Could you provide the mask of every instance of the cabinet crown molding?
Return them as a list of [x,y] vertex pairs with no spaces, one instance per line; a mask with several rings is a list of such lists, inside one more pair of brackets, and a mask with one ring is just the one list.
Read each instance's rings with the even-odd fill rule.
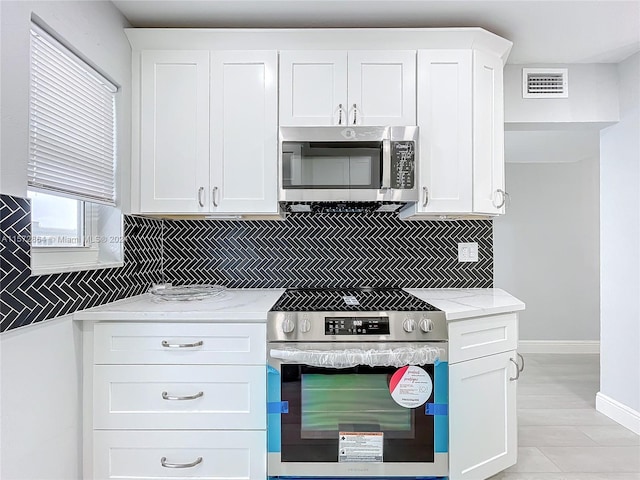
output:
[[410,49],[471,49],[482,50],[500,57],[504,65],[512,47],[512,42],[479,27],[461,27],[457,28],[366,28],[350,29],[346,28],[318,29],[238,29],[130,28],[124,30],[134,51],[147,50],[180,50],[189,49],[230,50],[306,50],[332,49],[345,50],[372,49],[387,50]]

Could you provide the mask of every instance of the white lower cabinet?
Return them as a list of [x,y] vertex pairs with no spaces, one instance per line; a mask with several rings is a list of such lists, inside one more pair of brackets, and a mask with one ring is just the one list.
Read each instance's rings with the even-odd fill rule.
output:
[[449,388],[450,480],[485,480],[515,464],[517,460],[517,428],[516,387],[520,372],[517,351],[517,314],[506,314],[453,322],[449,324],[450,345]]
[[238,479],[247,480],[264,480],[266,476],[265,455],[266,431],[202,431],[198,432],[180,431],[96,431],[94,437],[94,464],[95,478],[104,479],[133,479],[140,480],[169,478],[173,479],[226,480]]
[[194,365],[143,365],[132,367],[128,365],[97,365],[94,369],[94,428],[119,429],[266,429],[264,366]]
[[146,479],[173,478],[265,480],[266,476],[266,324],[130,322],[98,322],[93,327],[92,372],[92,467],[93,479]]

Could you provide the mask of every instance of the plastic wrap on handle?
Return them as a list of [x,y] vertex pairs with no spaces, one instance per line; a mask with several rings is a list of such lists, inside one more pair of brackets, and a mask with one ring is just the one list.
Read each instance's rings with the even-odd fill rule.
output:
[[355,349],[333,350],[326,351],[314,350],[302,350],[293,348],[281,349],[270,349],[270,356],[281,360],[286,363],[297,363],[316,367],[337,368],[350,368],[362,365],[377,367],[387,366],[394,367],[400,367],[408,365],[423,365],[435,363],[439,359],[440,355],[445,350],[435,347],[426,346],[422,347],[402,347],[391,349],[373,349],[369,350]]

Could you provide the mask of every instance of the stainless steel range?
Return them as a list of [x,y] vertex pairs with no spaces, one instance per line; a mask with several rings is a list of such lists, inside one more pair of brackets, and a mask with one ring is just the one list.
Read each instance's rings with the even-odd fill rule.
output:
[[400,289],[288,289],[268,314],[267,327],[268,351],[268,472],[270,477],[435,477],[448,475],[448,419],[447,330],[444,312]]

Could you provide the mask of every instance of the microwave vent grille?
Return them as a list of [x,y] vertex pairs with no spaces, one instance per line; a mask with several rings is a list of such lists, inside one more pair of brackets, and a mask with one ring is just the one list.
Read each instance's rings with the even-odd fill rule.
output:
[[288,214],[391,214],[396,213],[407,204],[400,202],[382,202],[281,202],[281,208]]

